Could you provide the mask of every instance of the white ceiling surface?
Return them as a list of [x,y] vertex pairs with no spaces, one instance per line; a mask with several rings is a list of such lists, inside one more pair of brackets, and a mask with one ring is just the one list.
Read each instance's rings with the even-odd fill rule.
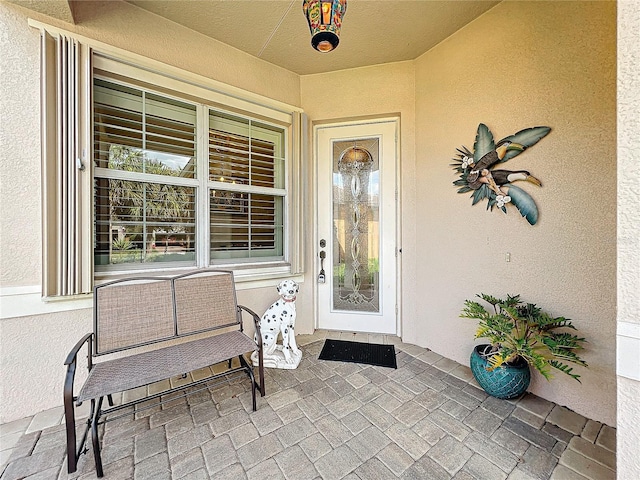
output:
[[301,75],[414,59],[434,46],[497,4],[501,0],[348,0],[338,48],[330,53],[317,53],[311,46],[308,25],[302,11],[302,0],[126,0],[130,3],[264,60]]

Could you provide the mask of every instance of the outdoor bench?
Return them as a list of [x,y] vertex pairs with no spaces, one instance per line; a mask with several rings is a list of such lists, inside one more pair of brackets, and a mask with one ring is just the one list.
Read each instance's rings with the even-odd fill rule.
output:
[[[207,388],[213,383],[239,375],[247,375],[251,383],[253,410],[256,411],[256,389],[265,396],[262,343],[259,327],[259,317],[246,307],[237,304],[233,272],[209,269],[172,277],[148,277],[117,280],[94,287],[93,304],[93,332],[87,334],[73,347],[66,360],[67,371],[64,386],[64,405],[67,445],[68,473],[76,472],[79,457],[88,451],[84,446],[90,429],[97,475],[102,478],[103,472],[98,425],[131,413],[129,409],[117,416],[108,415],[146,401],[182,391],[182,396]],[[226,361],[229,366],[226,370],[161,392],[128,402],[114,405],[112,395],[178,376],[185,378],[187,373]],[[79,352],[86,343],[89,375],[76,397],[73,392],[77,358]],[[90,413],[79,444],[76,439],[75,407],[90,400]],[[243,310],[253,317],[257,343],[243,332]],[[259,358],[259,383],[254,376],[253,368],[243,355],[256,350]],[[240,366],[232,368],[232,359],[239,358]],[[105,361],[94,361],[101,356],[107,356]],[[108,407],[103,405],[106,396]],[[169,395],[171,401],[175,396]]]

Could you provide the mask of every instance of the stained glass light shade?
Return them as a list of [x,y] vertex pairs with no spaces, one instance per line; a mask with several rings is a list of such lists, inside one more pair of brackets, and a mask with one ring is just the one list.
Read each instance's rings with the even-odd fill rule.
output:
[[346,12],[347,0],[303,0],[303,11],[307,19],[312,37],[311,41],[313,48],[320,52],[325,53],[332,51],[339,45],[339,37],[342,23],[342,19]]

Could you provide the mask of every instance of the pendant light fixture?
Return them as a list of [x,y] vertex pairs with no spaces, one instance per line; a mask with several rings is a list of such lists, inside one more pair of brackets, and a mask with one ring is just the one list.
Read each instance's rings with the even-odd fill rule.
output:
[[308,22],[312,38],[311,43],[314,49],[320,52],[325,53],[332,51],[338,46],[342,19],[346,11],[347,4],[347,0],[303,0],[303,10]]

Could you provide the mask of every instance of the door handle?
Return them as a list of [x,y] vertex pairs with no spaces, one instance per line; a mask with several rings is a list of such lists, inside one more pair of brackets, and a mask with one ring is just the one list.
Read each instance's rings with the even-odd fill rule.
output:
[[318,277],[318,283],[325,283],[326,279],[324,268],[324,261],[326,257],[326,252],[322,249],[319,254],[320,260],[320,271]]

